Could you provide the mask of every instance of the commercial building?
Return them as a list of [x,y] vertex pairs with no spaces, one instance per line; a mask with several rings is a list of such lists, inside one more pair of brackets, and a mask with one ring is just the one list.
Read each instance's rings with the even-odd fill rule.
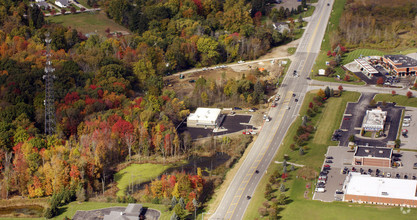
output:
[[387,205],[405,206],[412,207],[417,207],[417,180],[391,178],[375,177],[368,175],[362,175],[356,172],[351,172],[346,177],[343,188],[344,194],[343,200],[351,202],[364,203]]
[[355,150],[354,156],[353,159],[353,165],[367,166],[386,167],[391,167],[392,154],[393,148],[379,147],[357,146]]
[[194,127],[213,128],[219,126],[222,121],[224,117],[220,115],[221,111],[221,109],[215,108],[196,108],[198,109],[194,112],[196,113],[191,113],[187,118],[187,127]]
[[370,78],[375,74],[379,73],[374,67],[370,65],[368,61],[365,59],[361,58],[359,59],[355,59],[355,61],[361,71],[369,78]]
[[366,114],[363,121],[362,128],[366,131],[379,131],[384,129],[385,120],[386,120],[387,113],[386,111],[382,111],[378,106],[378,108],[366,111]]
[[384,67],[389,69],[394,73],[399,76],[410,75],[415,75],[417,70],[417,60],[413,59],[413,58],[403,55],[384,55],[382,58],[383,63]]

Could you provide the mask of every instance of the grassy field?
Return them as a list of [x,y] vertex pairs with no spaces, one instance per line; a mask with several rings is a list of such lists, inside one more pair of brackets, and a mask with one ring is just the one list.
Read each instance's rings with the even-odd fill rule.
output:
[[79,0],[77,1],[87,9],[90,9],[92,7],[88,6],[87,1],[88,0]]
[[118,31],[125,31],[129,32],[129,30],[123,26],[119,25],[112,20],[107,17],[104,12],[91,13],[87,12],[88,13],[83,13],[67,15],[64,15],[48,17],[47,20],[53,23],[58,23],[63,25],[63,26],[75,28],[76,29],[84,34],[95,32],[100,35],[105,36],[108,34],[104,31],[109,28],[111,32]]
[[287,52],[291,55],[293,55],[295,53],[296,49],[295,47],[291,47],[287,49]]
[[342,63],[343,65],[349,63],[353,61],[361,55],[364,56],[382,56],[386,54],[387,53],[382,51],[371,49],[357,49],[343,55]]
[[399,105],[402,106],[417,107],[417,99],[416,97],[408,98],[407,96],[399,95],[384,94],[377,94],[374,99],[378,102],[381,101],[392,102],[396,102],[398,106]]
[[117,183],[117,187],[120,189],[117,193],[117,196],[124,196],[126,191],[128,188],[130,183],[138,184],[144,182],[154,179],[160,175],[166,170],[170,168],[173,165],[151,164],[133,164],[115,174],[114,178]]
[[[284,219],[357,219],[391,219],[395,218],[408,219],[415,219],[417,210],[412,209],[410,213],[402,214],[400,207],[393,207],[368,205],[363,205],[340,202],[325,203],[304,198],[305,187],[307,183],[315,184],[299,178],[294,178],[287,181],[286,186],[290,188],[287,194],[289,197],[289,202],[279,214]],[[325,106],[322,110],[322,114],[312,119],[318,123],[315,135],[308,145],[311,151],[301,157],[298,153],[292,154],[289,146],[296,129],[301,122],[300,118],[291,126],[285,138],[284,143],[280,148],[276,157],[276,160],[282,161],[283,155],[285,153],[289,154],[290,159],[289,161],[313,166],[314,168],[318,168],[321,164],[328,145],[333,144],[330,140],[331,132],[339,126],[347,101],[356,101],[359,97],[360,93],[348,92],[344,92],[342,97],[329,99]],[[244,219],[250,219],[261,218],[257,210],[265,200],[264,195],[265,186],[268,182],[269,176],[277,169],[281,169],[282,166],[272,163],[268,169],[268,171],[259,184],[245,215]],[[303,115],[306,112],[308,104],[312,99],[313,94],[308,92],[299,115]],[[308,195],[310,199],[312,195],[310,188]]]

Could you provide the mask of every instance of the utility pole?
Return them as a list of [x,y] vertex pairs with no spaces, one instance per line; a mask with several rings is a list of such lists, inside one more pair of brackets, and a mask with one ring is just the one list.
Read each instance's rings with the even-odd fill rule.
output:
[[50,44],[51,40],[51,38],[49,38],[49,32],[44,35],[46,36],[45,40],[46,46],[46,56],[45,75],[43,75],[43,79],[45,80],[45,98],[44,102],[45,108],[45,135],[51,135],[55,133],[56,123],[55,117],[54,94],[54,88],[53,80],[55,79],[55,75],[52,74],[55,70],[52,65],[52,63],[50,59],[51,58],[51,54],[50,52],[51,48]]

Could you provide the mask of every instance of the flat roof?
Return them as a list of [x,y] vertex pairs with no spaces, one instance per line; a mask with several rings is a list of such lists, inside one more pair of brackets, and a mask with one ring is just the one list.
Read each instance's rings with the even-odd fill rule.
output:
[[417,200],[416,194],[417,184],[417,180],[391,178],[373,177],[369,175],[362,175],[356,172],[350,172],[346,179],[345,194],[354,195],[364,196],[379,197],[391,198],[411,200]]
[[414,59],[410,57],[403,55],[384,55],[384,58],[391,60],[397,67],[416,67],[417,65],[417,60]]
[[377,108],[378,109],[367,110],[366,113],[364,121],[364,126],[365,124],[368,125],[384,125],[387,113],[387,112]]
[[371,74],[375,74],[380,73],[372,66],[371,66],[367,60],[361,58],[359,59],[355,59],[356,63],[357,63],[369,73]]
[[367,157],[386,158],[391,158],[392,152],[392,148],[381,147],[377,147],[371,146],[373,147],[361,146],[356,147],[355,156],[363,157]]
[[192,113],[188,116],[187,120],[191,120],[206,121],[215,122],[220,114],[221,110],[222,109],[214,108],[197,108],[195,112],[196,113]]

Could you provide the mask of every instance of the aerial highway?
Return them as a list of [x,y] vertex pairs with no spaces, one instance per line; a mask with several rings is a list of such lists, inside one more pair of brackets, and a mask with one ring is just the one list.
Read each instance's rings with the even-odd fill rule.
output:
[[269,113],[272,120],[269,122],[265,122],[263,127],[249,153],[234,177],[215,212],[208,218],[212,220],[219,219],[231,219],[235,220],[242,219],[253,194],[258,184],[268,167],[282,142],[287,130],[297,116],[304,97],[308,89],[309,82],[306,78],[309,74],[320,49],[321,44],[330,15],[332,8],[333,0],[320,0],[310,21],[307,26],[288,71],[278,92],[281,97],[276,108],[272,108]]

